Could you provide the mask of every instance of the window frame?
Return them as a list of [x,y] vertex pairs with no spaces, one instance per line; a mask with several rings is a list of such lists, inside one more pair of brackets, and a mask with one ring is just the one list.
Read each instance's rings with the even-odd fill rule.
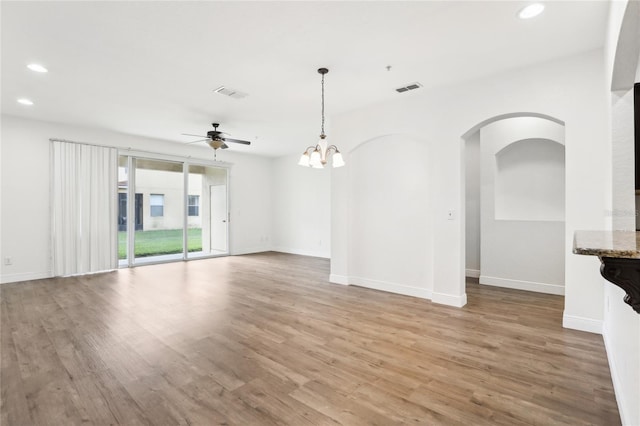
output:
[[[149,200],[150,212],[150,217],[163,217],[164,215],[164,208],[165,202],[164,198],[165,198],[164,194],[150,194]],[[153,204],[154,198],[155,197],[160,197],[154,199],[158,200],[158,198],[161,202],[161,204]],[[159,207],[159,215],[157,210]],[[154,211],[154,207],[155,209],[155,214]]]
[[[196,217],[200,216],[199,211],[200,213],[200,195],[188,195],[187,210],[187,216],[190,217]],[[195,203],[191,202],[195,200]],[[192,210],[193,208],[193,212],[192,214]]]

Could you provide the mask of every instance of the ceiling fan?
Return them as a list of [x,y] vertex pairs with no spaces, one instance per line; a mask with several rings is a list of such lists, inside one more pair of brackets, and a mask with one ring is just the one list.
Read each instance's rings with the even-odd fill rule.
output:
[[228,149],[226,142],[237,143],[246,145],[250,145],[251,142],[242,140],[234,139],[226,137],[227,133],[216,130],[220,125],[217,123],[212,123],[214,130],[208,131],[206,136],[199,135],[187,134],[184,133],[181,135],[198,137],[203,138],[195,141],[189,142],[187,144],[202,142],[206,141],[209,146],[214,149],[216,153],[218,149]]

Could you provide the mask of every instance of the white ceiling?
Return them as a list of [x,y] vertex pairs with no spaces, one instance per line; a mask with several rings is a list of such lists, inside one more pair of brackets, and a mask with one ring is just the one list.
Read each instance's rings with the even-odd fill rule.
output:
[[[548,1],[543,15],[524,22],[515,15],[528,1],[332,2],[11,2],[1,1],[2,112],[11,115],[95,127],[184,143],[195,139],[180,133],[206,134],[214,120],[234,138],[253,141],[250,147],[231,145],[232,150],[271,156],[301,152],[305,147],[315,143],[320,130],[320,76],[316,71],[320,66],[331,69],[326,78],[326,107],[328,115],[403,96],[418,96],[425,88],[450,84],[593,49],[603,46],[608,7],[607,1]],[[212,92],[221,84],[250,94],[244,99],[232,99]],[[394,88],[417,81],[426,87],[403,95],[395,92]],[[35,61],[49,68],[48,74],[36,74],[25,67]],[[16,103],[17,97],[31,98],[35,104],[30,108]]]

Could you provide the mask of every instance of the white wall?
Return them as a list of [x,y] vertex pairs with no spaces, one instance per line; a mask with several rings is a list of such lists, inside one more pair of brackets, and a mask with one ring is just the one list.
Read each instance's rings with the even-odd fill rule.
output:
[[[1,281],[6,282],[43,278],[51,276],[49,171],[49,138],[58,138],[133,149],[212,160],[211,148],[180,145],[173,143],[104,131],[6,116],[2,116],[1,147],[1,221],[2,237],[0,258],[11,257],[14,263],[10,266],[1,265]],[[272,191],[271,179],[272,169],[270,159],[255,156],[238,154],[228,150],[218,155],[220,159],[233,163],[230,174],[231,252],[235,254],[267,250],[271,233]]]
[[611,92],[612,129],[613,183],[612,189],[613,201],[613,208],[611,212],[613,229],[622,230],[636,230],[635,182],[634,143],[624,143],[624,141],[634,141],[633,103],[634,99],[633,90]]
[[[383,103],[332,117],[332,133],[349,161],[352,151],[361,143],[387,134],[405,134],[427,142],[429,153],[428,179],[433,183],[421,201],[433,208],[433,219],[429,226],[429,237],[433,239],[433,255],[422,260],[426,265],[413,265],[433,270],[433,301],[459,306],[466,304],[464,276],[465,263],[463,149],[462,137],[480,126],[484,121],[507,114],[531,112],[548,115],[566,123],[566,228],[564,236],[564,252],[566,256],[565,299],[565,326],[600,332],[603,318],[602,294],[603,284],[598,272],[598,265],[589,257],[571,255],[573,234],[576,229],[601,229],[604,225],[610,154],[605,143],[607,126],[606,114],[606,99],[602,90],[604,71],[601,51],[596,51],[450,87],[398,94],[397,101]],[[332,176],[332,251],[331,280],[346,283],[350,275],[348,230],[350,177],[347,170],[338,169]],[[454,210],[454,220],[448,220],[448,210]],[[429,77],[417,75],[416,80]]]
[[564,127],[556,122],[536,117],[511,117],[488,124],[480,129],[481,171],[481,266],[480,283],[518,289],[564,295],[565,256],[564,237],[565,164],[564,141]]
[[[632,103],[631,87],[640,75],[640,65],[637,59],[640,54],[640,2],[614,1],[611,5],[607,38],[605,49],[605,63],[607,64],[606,91],[610,98],[611,136],[606,139],[611,141],[613,156],[611,164],[612,168],[611,187],[610,222],[614,228],[631,230],[635,229],[632,217],[634,208],[634,152]],[[640,316],[622,301],[624,292],[615,285],[605,282],[604,291],[604,319],[603,334],[617,401],[623,424],[628,425],[640,425]],[[599,264],[598,260],[594,258],[592,263]]]
[[480,274],[481,250],[481,244],[480,205],[481,201],[480,190],[481,169],[480,154],[480,132],[478,131],[466,138],[464,155],[465,159],[465,234],[465,251],[466,257],[465,268],[466,276],[470,277],[479,278]]
[[427,145],[423,142],[403,135],[387,135],[358,146],[350,153],[348,170],[349,224],[348,236],[349,244],[349,283],[371,288],[431,299],[432,287],[432,268],[423,260],[432,257],[430,230],[432,205],[428,204],[429,182]]
[[331,202],[330,187],[332,168],[318,169],[297,166],[299,155],[288,155],[273,160],[273,166],[273,249],[277,251],[328,258],[330,257],[331,238],[330,209]]

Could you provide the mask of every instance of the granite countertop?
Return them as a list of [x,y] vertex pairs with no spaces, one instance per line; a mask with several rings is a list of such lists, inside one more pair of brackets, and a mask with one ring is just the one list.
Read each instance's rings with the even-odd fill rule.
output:
[[636,258],[640,259],[640,232],[630,231],[576,231],[574,235],[574,242],[573,253],[584,255],[592,255],[601,257],[622,258]]

